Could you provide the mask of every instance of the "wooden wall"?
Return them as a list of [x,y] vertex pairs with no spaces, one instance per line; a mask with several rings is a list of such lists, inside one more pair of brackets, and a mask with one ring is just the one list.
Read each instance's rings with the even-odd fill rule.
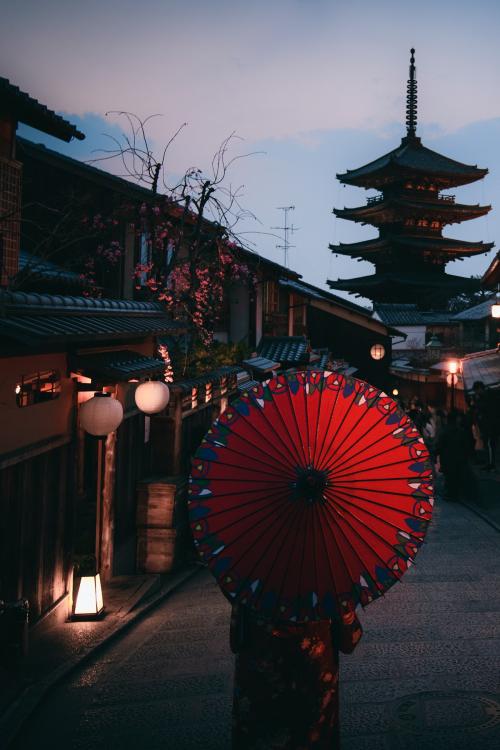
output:
[[66,594],[72,562],[73,516],[73,495],[70,490],[72,482],[69,444],[65,444],[3,469],[0,473],[0,598],[10,601],[23,597],[29,598],[32,622]]

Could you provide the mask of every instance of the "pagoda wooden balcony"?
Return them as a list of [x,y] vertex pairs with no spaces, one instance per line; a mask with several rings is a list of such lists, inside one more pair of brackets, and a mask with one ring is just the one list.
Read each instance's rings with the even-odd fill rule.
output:
[[371,206],[372,205],[382,202],[384,199],[384,195],[381,195],[377,196],[367,197],[367,205]]

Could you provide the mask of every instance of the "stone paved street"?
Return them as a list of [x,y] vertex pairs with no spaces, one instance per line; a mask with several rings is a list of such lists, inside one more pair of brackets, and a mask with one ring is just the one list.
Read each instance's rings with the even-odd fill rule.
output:
[[[500,534],[466,508],[453,504],[440,506],[416,567],[384,598],[360,614],[366,634],[354,655],[343,658],[341,667],[342,727],[345,750],[498,750],[500,746]],[[41,738],[51,736],[51,748],[98,749],[224,750],[229,747],[232,657],[228,647],[228,606],[207,571],[202,571],[93,662],[52,694],[14,746],[19,750],[40,748]]]

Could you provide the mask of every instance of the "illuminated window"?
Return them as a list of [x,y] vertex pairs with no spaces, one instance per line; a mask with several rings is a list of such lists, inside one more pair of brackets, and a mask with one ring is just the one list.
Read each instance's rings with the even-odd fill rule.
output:
[[61,390],[60,375],[59,371],[54,370],[50,371],[37,372],[22,376],[20,381],[16,385],[15,390],[15,394],[17,406],[21,408],[53,400],[59,397]]

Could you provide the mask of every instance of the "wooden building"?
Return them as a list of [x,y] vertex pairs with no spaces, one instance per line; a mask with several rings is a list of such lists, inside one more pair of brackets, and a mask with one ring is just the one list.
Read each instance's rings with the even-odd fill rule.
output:
[[[146,377],[162,377],[166,366],[158,350],[164,336],[176,336],[179,329],[159,303],[84,297],[78,274],[61,269],[55,262],[39,259],[30,280],[38,285],[39,292],[12,290],[25,261],[20,251],[20,224],[22,220],[22,165],[16,158],[15,128],[20,121],[66,140],[83,136],[76,128],[7,81],[0,78],[0,182],[2,189],[0,236],[3,260],[0,294],[0,418],[3,428],[0,438],[0,566],[0,600],[8,603],[28,599],[32,624],[51,612],[67,616],[75,555],[95,555],[103,578],[136,571],[136,482],[151,473],[152,456],[148,418],[136,407],[133,394],[139,379]],[[96,391],[104,390],[123,404],[123,423],[105,439],[97,439],[82,430],[79,420],[80,406]],[[41,170],[39,202],[43,199],[43,166]],[[74,296],[46,292],[71,290]]]
[[376,227],[379,233],[376,238],[355,243],[330,245],[332,252],[373,263],[376,267],[373,275],[327,282],[332,288],[355,293],[376,302],[413,303],[424,309],[444,309],[448,300],[462,291],[474,289],[478,284],[474,280],[445,273],[445,267],[449,261],[484,253],[491,249],[494,243],[470,242],[443,237],[442,232],[445,227],[488,214],[491,207],[458,203],[454,195],[442,192],[483,178],[489,171],[458,162],[425,147],[416,133],[417,119],[417,84],[415,76],[414,53],[412,49],[407,96],[406,134],[397,148],[361,167],[336,176],[342,184],[376,190],[380,193],[368,199],[366,205],[334,210],[336,217]]

